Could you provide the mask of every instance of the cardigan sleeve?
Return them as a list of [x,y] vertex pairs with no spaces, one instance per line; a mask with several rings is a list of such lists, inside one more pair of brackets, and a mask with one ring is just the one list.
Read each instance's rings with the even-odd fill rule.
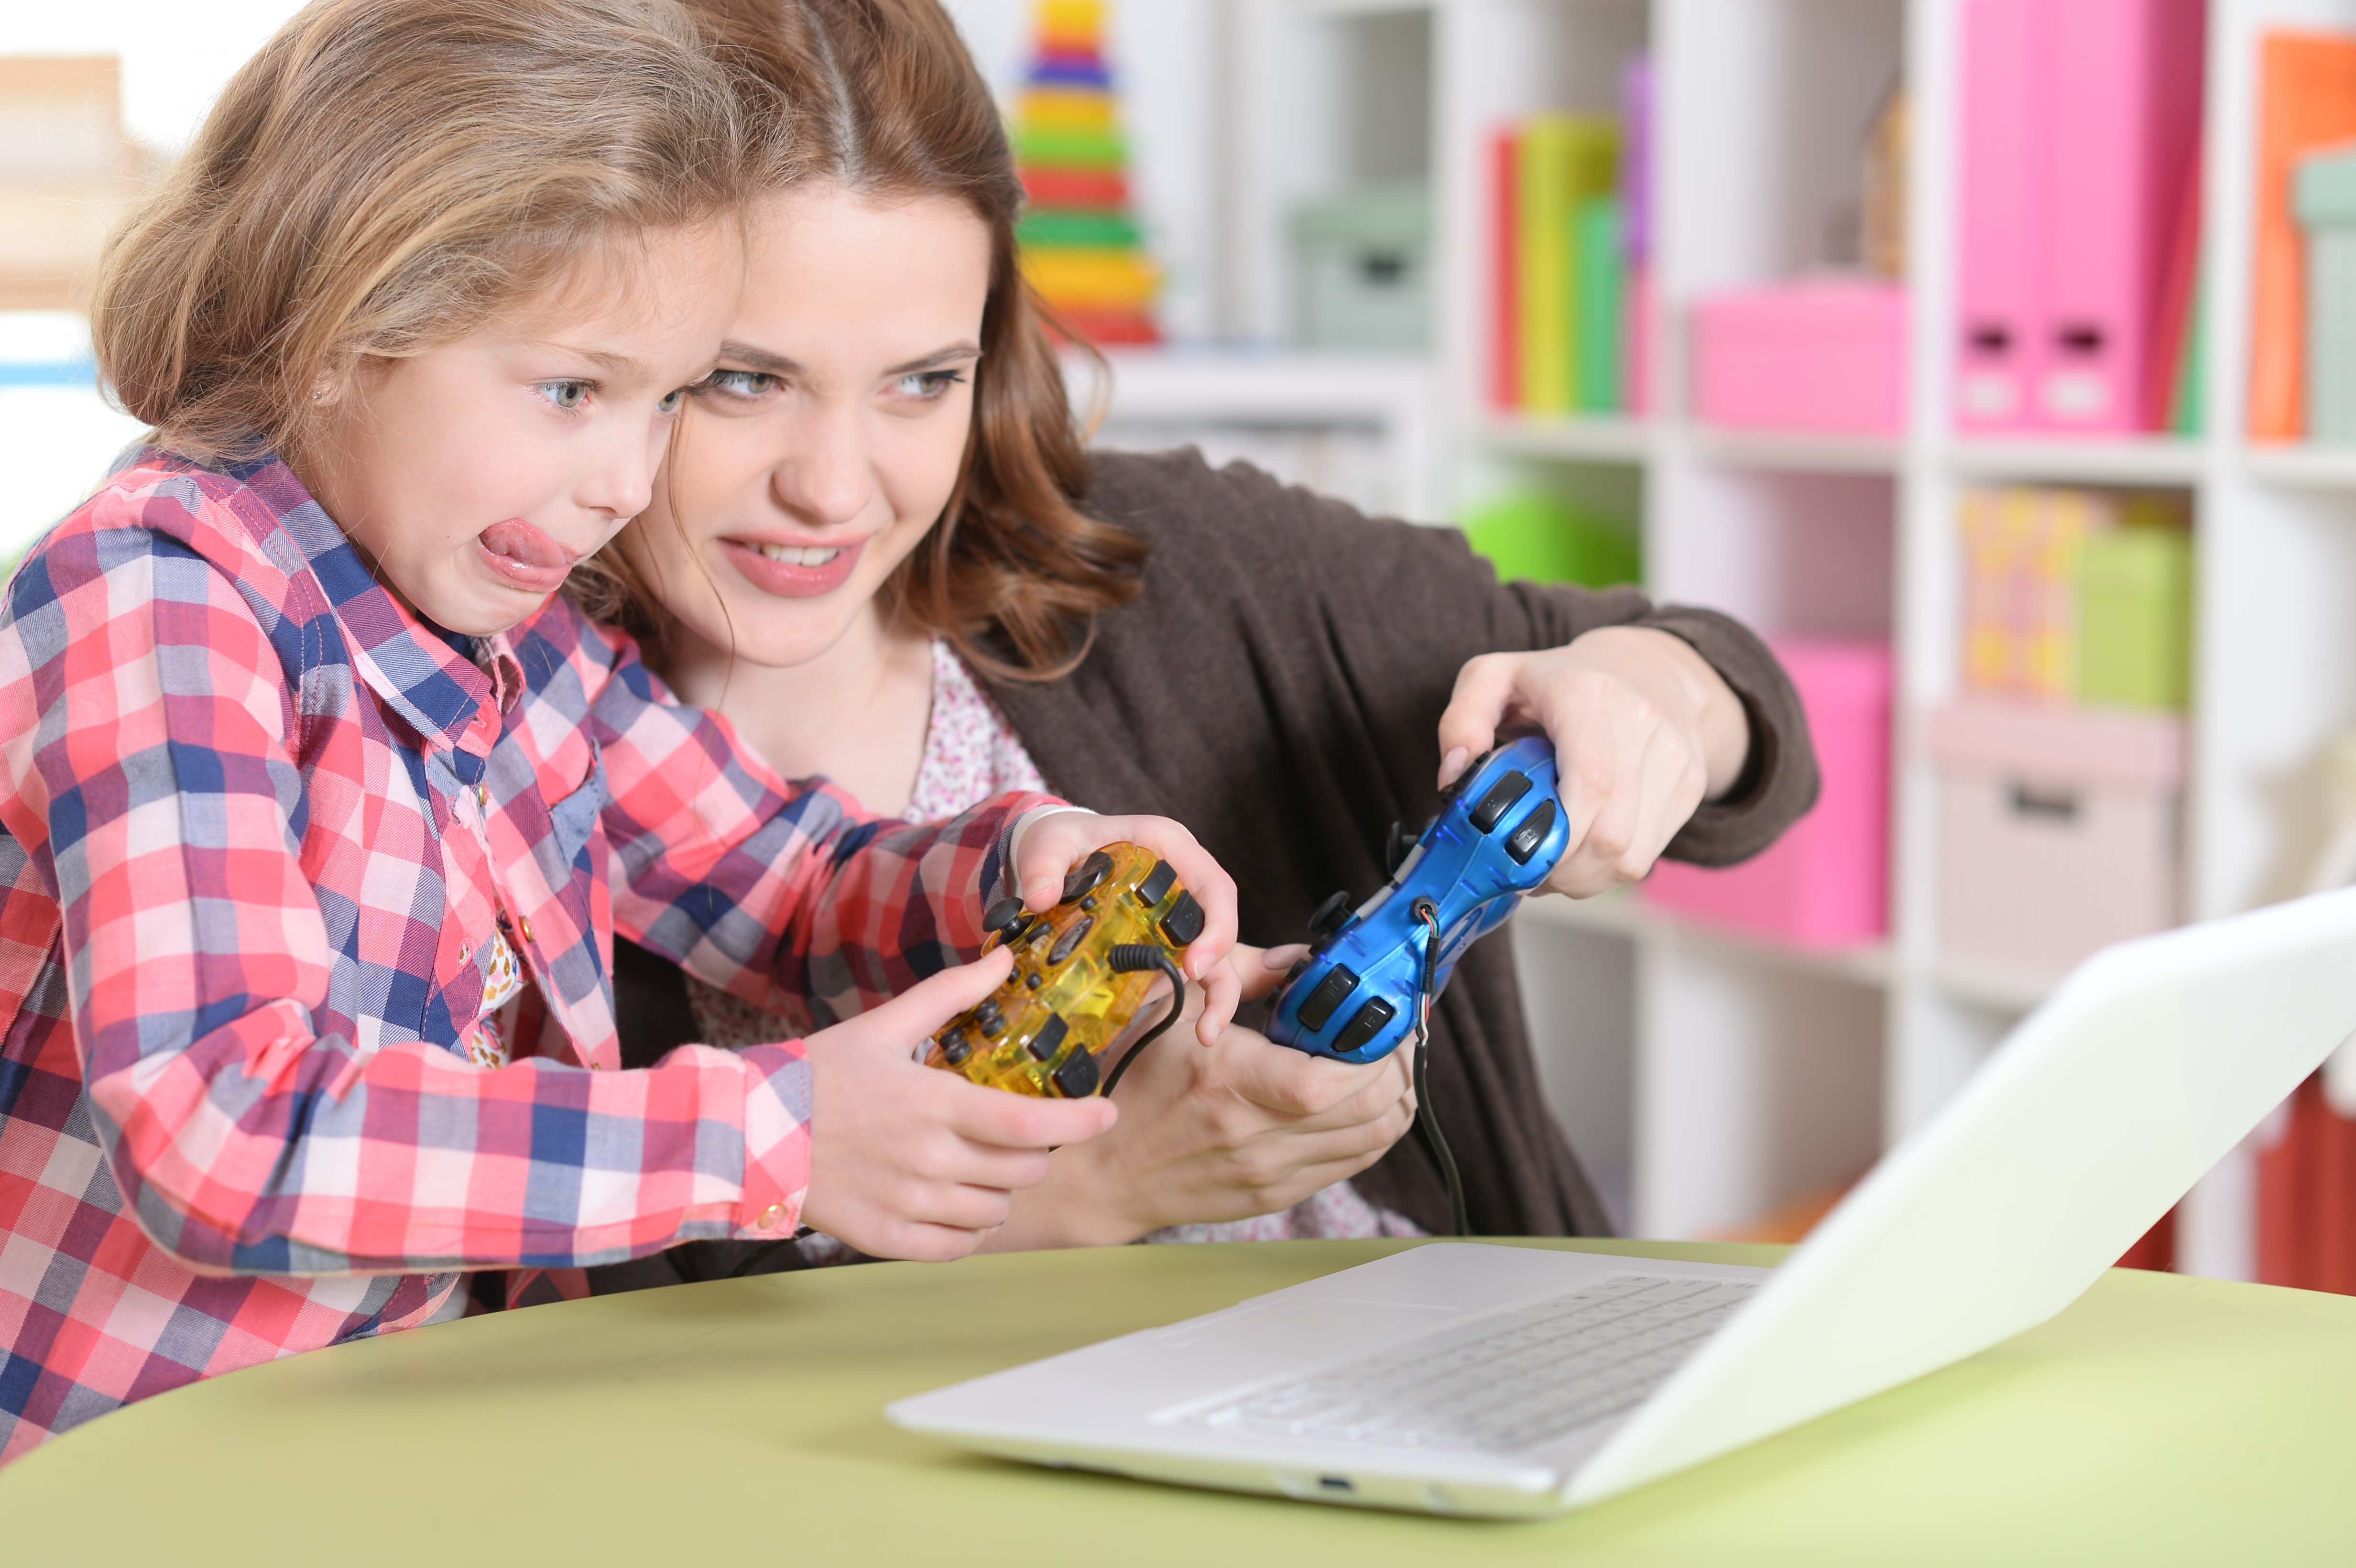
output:
[[1275,650],[1278,663],[1330,664],[1342,688],[1361,703],[1440,705],[1463,662],[1481,654],[1562,646],[1591,629],[1616,624],[1658,627],[1692,645],[1743,703],[1751,735],[1745,769],[1725,798],[1703,805],[1667,847],[1670,857],[1707,865],[1728,865],[1760,852],[1815,803],[1819,781],[1804,711],[1786,676],[1762,639],[1731,617],[1703,608],[1653,604],[1640,591],[1500,581],[1458,530],[1376,518],[1240,464],[1214,471],[1193,450],[1151,455],[1098,454],[1088,500],[1090,513],[1148,535],[1155,549],[1144,581],[1146,599],[1185,592],[1181,577],[1245,597],[1234,612]]

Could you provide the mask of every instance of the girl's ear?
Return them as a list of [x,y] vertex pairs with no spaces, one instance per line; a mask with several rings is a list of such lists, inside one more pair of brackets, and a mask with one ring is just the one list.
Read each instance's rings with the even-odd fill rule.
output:
[[354,392],[359,357],[347,353],[340,353],[332,356],[322,363],[311,384],[308,394],[309,402],[316,409],[324,410],[346,402]]

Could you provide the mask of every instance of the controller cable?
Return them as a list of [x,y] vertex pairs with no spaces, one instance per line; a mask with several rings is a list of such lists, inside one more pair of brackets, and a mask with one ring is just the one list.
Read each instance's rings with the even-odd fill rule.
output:
[[1418,898],[1410,908],[1414,916],[1427,927],[1412,1067],[1413,1086],[1418,1103],[1417,1123],[1440,1168],[1448,1191],[1453,1235],[1461,1237],[1470,1235],[1465,1198],[1459,1169],[1437,1120],[1428,1090],[1427,1064],[1429,1053],[1430,1016],[1436,989],[1436,971],[1441,938],[1436,905],[1428,898]]
[[1169,978],[1173,987],[1171,1005],[1164,1016],[1137,1040],[1106,1077],[1098,1093],[1109,1098],[1119,1082],[1149,1045],[1175,1022],[1183,1010],[1185,982],[1183,976],[1161,948],[1150,943],[1115,944],[1109,949],[1108,966],[1116,972],[1133,973],[1158,968]]

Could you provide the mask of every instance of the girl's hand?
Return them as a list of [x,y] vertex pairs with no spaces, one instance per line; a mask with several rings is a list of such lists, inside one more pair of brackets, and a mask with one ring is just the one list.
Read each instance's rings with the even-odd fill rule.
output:
[[[986,1243],[990,1250],[1127,1243],[1167,1225],[1229,1221],[1280,1211],[1369,1167],[1406,1133],[1414,1113],[1408,1050],[1363,1066],[1342,1063],[1278,1046],[1255,1031],[1231,1024],[1207,1050],[1150,1050],[1119,1083],[1120,1123],[1108,1136],[1055,1154],[1045,1182],[1016,1199],[1012,1219]],[[1237,945],[1226,962],[1246,993],[1256,997],[1273,990],[1301,947],[1260,951]]]
[[1049,1171],[1049,1149],[1084,1144],[1115,1124],[1118,1115],[1109,1100],[1041,1100],[983,1087],[912,1059],[912,1047],[991,992],[1008,974],[1012,958],[1002,951],[930,977],[884,1005],[809,1037],[804,1043],[812,1064],[811,1162],[805,1222],[873,1256],[939,1262],[969,1253],[1010,1216],[1012,1191],[1037,1184]]
[[1056,906],[1066,877],[1093,851],[1113,842],[1133,842],[1153,850],[1175,869],[1181,885],[1192,892],[1205,913],[1204,931],[1188,948],[1182,968],[1188,977],[1201,982],[1207,996],[1196,1021],[1197,1036],[1205,1046],[1214,1046],[1236,1010],[1239,989],[1234,971],[1224,963],[1237,931],[1236,890],[1233,880],[1185,827],[1169,819],[1146,816],[1103,816],[1083,810],[1056,808],[1032,814],[1017,827],[1013,848],[1016,880],[1025,908],[1042,913]]
[[1441,787],[1452,783],[1472,758],[1492,748],[1501,727],[1540,725],[1556,746],[1562,805],[1570,828],[1569,847],[1543,887],[1580,898],[1640,880],[1703,800],[1722,795],[1740,775],[1749,747],[1748,720],[1730,688],[1687,642],[1657,629],[1622,626],[1593,630],[1560,649],[1477,656],[1463,667],[1439,727]]

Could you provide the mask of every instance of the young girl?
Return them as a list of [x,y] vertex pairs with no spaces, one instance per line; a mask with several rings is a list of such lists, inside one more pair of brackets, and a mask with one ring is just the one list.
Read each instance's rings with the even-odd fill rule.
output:
[[[0,615],[0,1460],[125,1402],[260,1360],[427,1320],[469,1268],[584,1266],[700,1237],[787,1238],[807,1221],[862,1247],[942,1257],[976,1245],[1055,1147],[1110,1125],[1107,1104],[1023,1102],[916,1065],[910,1046],[1001,978],[1002,961],[936,974],[977,937],[982,902],[1017,886],[1038,906],[1088,848],[1130,837],[1167,857],[1209,912],[1194,963],[1205,968],[1233,933],[1232,888],[1174,824],[1072,813],[1037,793],[999,798],[936,829],[861,822],[841,795],[781,784],[712,717],[671,703],[628,645],[549,595],[645,505],[682,389],[708,369],[739,290],[738,182],[770,157],[727,77],[674,11],[648,0],[322,0],[291,22],[230,84],[180,172],[111,249],[94,321],[102,368],[123,402],[158,432],[18,571]],[[806,1041],[679,1051],[646,1071],[619,1072],[608,958],[616,927],[742,996],[827,1019],[909,993]]]

